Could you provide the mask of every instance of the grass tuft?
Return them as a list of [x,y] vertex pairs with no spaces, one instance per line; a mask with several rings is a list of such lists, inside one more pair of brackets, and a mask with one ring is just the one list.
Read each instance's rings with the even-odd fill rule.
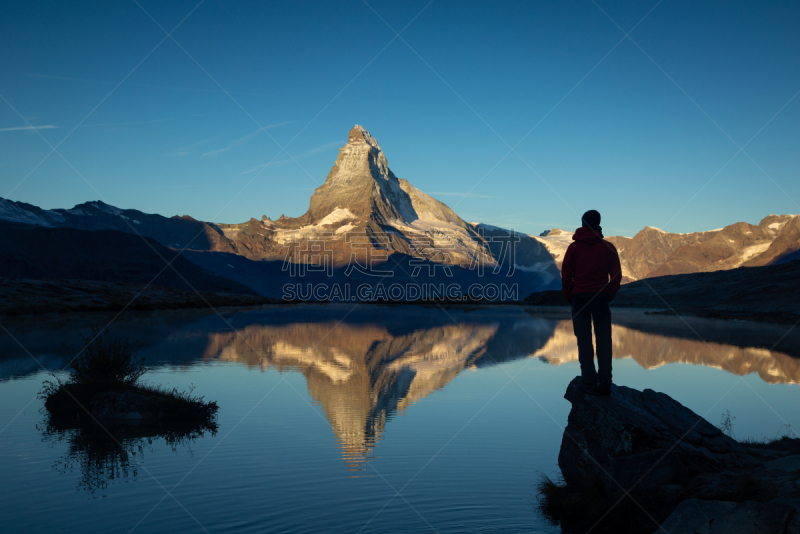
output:
[[[218,410],[216,402],[205,401],[203,397],[192,396],[193,386],[188,392],[140,383],[140,378],[148,371],[142,358],[136,355],[142,344],[129,338],[112,339],[109,332],[93,327],[88,335],[79,333],[84,346],[75,353],[65,345],[63,354],[70,372],[69,378],[62,382],[58,377],[45,381],[39,394],[50,416],[50,423],[63,427],[99,422],[95,412],[100,413],[109,405],[121,402],[136,403],[130,409],[148,417],[146,423],[165,429],[172,425],[184,432],[195,426],[209,428]],[[114,407],[119,411],[127,406]]]

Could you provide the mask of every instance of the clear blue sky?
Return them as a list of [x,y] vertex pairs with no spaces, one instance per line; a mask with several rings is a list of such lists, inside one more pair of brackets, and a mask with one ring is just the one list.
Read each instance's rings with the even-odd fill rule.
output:
[[[168,38],[148,14],[169,32],[196,6],[196,2],[115,1],[78,4],[27,0],[3,3],[0,13],[0,128],[0,195],[53,209],[99,198],[123,208],[223,222],[241,222],[253,217],[301,216],[315,187],[323,183],[351,126],[361,124],[379,140],[395,174],[450,205],[464,218],[535,233],[554,227],[574,228],[582,211],[593,208],[603,212],[606,234],[631,235],[647,224],[678,233],[710,229],[743,220],[755,224],[768,213],[800,213],[800,95],[800,53],[800,2],[597,1],[523,2],[415,1],[228,2],[205,0]],[[55,146],[70,165],[54,154],[38,134]]]

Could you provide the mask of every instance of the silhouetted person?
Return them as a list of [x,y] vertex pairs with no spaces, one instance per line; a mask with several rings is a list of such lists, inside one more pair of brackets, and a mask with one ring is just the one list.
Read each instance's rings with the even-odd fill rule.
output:
[[[577,338],[582,379],[581,389],[594,394],[609,395],[612,378],[612,343],[610,302],[619,290],[621,279],[621,270],[619,256],[613,244],[603,239],[600,213],[591,209],[582,216],[582,227],[577,229],[565,254],[561,271],[563,295],[571,304],[574,332]],[[592,337],[592,322],[594,326],[597,349],[598,370],[595,370]]]

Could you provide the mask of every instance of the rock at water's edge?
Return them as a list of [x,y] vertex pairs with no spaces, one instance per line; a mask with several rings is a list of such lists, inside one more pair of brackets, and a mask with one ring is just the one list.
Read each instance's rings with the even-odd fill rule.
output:
[[599,483],[612,503],[627,492],[640,507],[642,502],[660,507],[656,515],[666,519],[657,531],[672,534],[800,534],[800,440],[791,440],[759,445],[744,445],[725,435],[703,418],[665,394],[649,390],[640,391],[614,384],[608,397],[590,395],[578,389],[579,377],[570,383],[565,396],[572,404],[558,460],[567,487],[580,492]]
[[640,491],[658,490],[666,484],[685,484],[693,477],[701,473],[754,465],[755,461],[746,448],[726,435],[695,413],[665,394],[648,389],[641,392],[624,386],[612,385],[611,395],[607,397],[588,395],[575,386],[581,382],[579,377],[570,383],[565,396],[572,404],[559,455],[558,463],[567,484],[598,480],[609,494],[615,494],[635,488]]

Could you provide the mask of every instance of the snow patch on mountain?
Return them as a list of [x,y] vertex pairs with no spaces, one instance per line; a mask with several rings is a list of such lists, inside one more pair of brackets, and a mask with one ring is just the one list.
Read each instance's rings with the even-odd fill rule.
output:
[[434,232],[438,231],[444,233],[451,233],[457,231],[467,234],[465,230],[456,224],[443,221],[433,218],[419,218],[409,223],[398,220],[394,220],[390,221],[391,226],[403,231],[414,232]]
[[48,210],[38,210],[40,214],[27,210],[14,201],[2,200],[0,203],[0,219],[16,222],[46,226],[50,226],[54,223],[63,222],[64,216],[54,211]]
[[574,232],[569,232],[558,229],[554,229],[546,236],[529,236],[544,245],[548,252],[552,255],[556,262],[556,265],[560,268],[567,248],[573,241]]
[[356,218],[348,209],[341,209],[337,207],[336,209],[319,221],[318,225],[322,226],[324,225],[328,225],[347,220]]
[[483,266],[493,266],[497,263],[487,252],[483,244],[475,239],[466,229],[455,223],[442,221],[441,219],[417,219],[409,223],[397,220],[390,221],[390,225],[397,229],[400,233],[410,238],[411,246],[417,250],[422,256],[432,261],[457,264],[470,263],[474,260],[483,262]]
[[738,265],[740,265],[751,259],[764,252],[771,246],[772,242],[766,242],[768,243],[763,243],[746,247],[742,251],[741,255],[738,261]]
[[224,226],[220,225],[220,229],[225,237],[232,240],[236,237],[236,235],[240,233],[241,229],[240,227],[231,225],[226,225]]
[[[276,231],[274,238],[277,242],[282,244],[288,241],[295,241],[299,239],[308,238],[317,235],[321,235],[325,237],[332,237],[331,229],[323,227],[346,221],[356,219],[356,217],[349,209],[336,207],[334,210],[314,224],[306,225],[296,229],[280,229]],[[348,223],[335,230],[334,235],[340,235],[358,228],[356,224]]]
[[109,205],[101,201],[95,201],[87,204],[101,211],[114,215],[120,215],[122,212],[122,210],[114,206]]
[[346,224],[335,231],[336,234],[341,234],[352,231],[353,230],[357,228],[357,226],[352,224]]

